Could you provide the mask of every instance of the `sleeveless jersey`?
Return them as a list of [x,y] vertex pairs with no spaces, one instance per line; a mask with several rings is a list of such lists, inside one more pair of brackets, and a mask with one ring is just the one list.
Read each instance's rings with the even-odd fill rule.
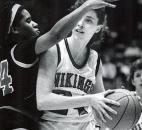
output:
[[[53,90],[53,93],[60,94],[66,96],[83,96],[90,93],[91,89],[93,88],[96,81],[96,79],[95,75],[97,66],[98,54],[97,52],[91,49],[88,52],[87,58],[84,64],[85,65],[80,66],[75,63],[71,55],[71,54],[67,40],[62,40],[57,47],[58,53],[58,57],[59,63],[56,71],[55,80],[55,86]],[[44,115],[42,117],[43,119],[51,121],[64,122],[89,122],[93,120],[94,120],[94,116],[91,105],[86,107],[83,107],[70,109],[58,110],[49,111],[45,111]]]
[[27,41],[21,41],[21,43],[13,45],[5,46],[2,49],[2,51],[5,51],[3,57],[1,57],[0,66],[0,92],[0,106],[14,106],[14,107],[26,110],[32,113],[33,111],[33,114],[36,107],[35,94],[35,89],[38,63],[36,62],[38,61],[37,57],[35,53],[35,43],[36,39],[33,40]]

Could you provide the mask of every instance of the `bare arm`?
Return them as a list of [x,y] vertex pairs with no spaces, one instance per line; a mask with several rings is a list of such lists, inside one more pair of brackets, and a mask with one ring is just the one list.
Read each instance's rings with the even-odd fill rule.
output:
[[70,97],[59,95],[52,93],[52,90],[54,86],[54,81],[57,65],[57,57],[56,46],[54,46],[42,56],[40,63],[38,75],[37,82],[37,105],[39,110],[53,110],[69,108],[73,108],[77,107],[86,106],[90,105],[89,98],[89,96],[83,96],[85,97],[80,96],[76,97]]
[[106,91],[105,90],[103,82],[102,71],[102,62],[100,62],[99,68],[96,78],[96,82],[94,88],[91,93],[98,93]]
[[55,24],[51,30],[40,37],[38,38],[35,46],[35,50],[37,54],[41,53],[45,51],[54,45],[67,36],[70,31],[71,33],[71,31],[73,28],[81,18],[88,10],[92,9],[96,9],[101,8],[106,6],[111,7],[115,7],[114,5],[107,3],[101,0],[87,0],[85,3],[68,15],[63,18]]
[[110,118],[107,113],[107,111],[108,111],[115,114],[116,113],[112,108],[107,105],[108,104],[118,105],[118,103],[112,100],[111,100],[104,98],[104,96],[106,93],[110,93],[111,92],[107,92],[96,94],[92,94],[83,96],[69,97],[56,94],[52,93],[52,92],[54,85],[54,80],[56,71],[57,63],[57,57],[56,46],[50,48],[41,58],[38,75],[37,82],[36,94],[37,98],[37,106],[39,110],[55,110],[73,108],[87,106],[95,106],[94,108],[96,112],[100,117],[100,119],[104,121],[105,120],[104,118],[105,116],[110,119]]

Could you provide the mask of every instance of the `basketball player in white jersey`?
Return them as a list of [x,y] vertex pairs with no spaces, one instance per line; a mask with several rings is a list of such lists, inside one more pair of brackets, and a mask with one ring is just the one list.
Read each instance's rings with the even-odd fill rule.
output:
[[67,35],[72,29],[77,22],[86,11],[91,8],[96,8],[108,6],[110,7],[114,7],[114,5],[108,3],[101,0],[89,0],[85,2],[82,6],[63,18],[57,22],[53,28],[41,36],[37,23],[33,21],[29,12],[26,8],[14,1],[16,0],[0,0],[0,130],[24,129],[29,130],[38,130],[38,113],[36,108],[35,87],[37,75],[38,67],[39,55],[57,43],[62,39],[67,36]]
[[[43,122],[41,122],[40,130],[96,130],[100,127],[98,123],[96,123],[95,118],[96,117],[104,122],[106,121],[106,118],[112,120],[112,117],[107,113],[109,112],[114,114],[118,113],[108,106],[108,104],[119,106],[119,103],[105,98],[105,94],[106,95],[112,92],[112,91],[103,92],[104,88],[102,78],[102,64],[99,58],[98,53],[90,48],[91,43],[89,42],[94,35],[100,31],[103,26],[103,22],[105,17],[104,9],[91,10],[85,13],[85,14],[72,31],[72,35],[66,39],[62,40],[57,46],[54,46],[47,51],[41,58],[38,75],[37,84],[37,105],[38,109],[44,113],[41,118],[42,118]],[[78,0],[75,5],[76,8],[81,5],[83,1],[82,0]]]

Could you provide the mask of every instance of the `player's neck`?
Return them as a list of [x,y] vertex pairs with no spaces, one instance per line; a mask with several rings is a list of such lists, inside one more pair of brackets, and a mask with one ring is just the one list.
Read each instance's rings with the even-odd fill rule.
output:
[[78,64],[81,64],[84,60],[86,58],[87,48],[85,44],[83,44],[83,41],[79,39],[75,39],[70,37],[71,38],[66,39],[68,40],[69,47],[73,58],[76,62],[77,63],[78,61]]
[[86,49],[87,42],[86,41],[75,36],[71,36],[73,37],[69,37],[68,40],[69,45],[72,52],[73,51],[75,53],[83,53]]

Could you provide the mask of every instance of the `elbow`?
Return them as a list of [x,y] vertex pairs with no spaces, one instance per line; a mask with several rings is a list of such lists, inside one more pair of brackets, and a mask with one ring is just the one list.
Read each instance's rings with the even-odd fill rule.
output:
[[48,97],[49,96],[43,97],[44,96],[40,97],[38,95],[36,101],[37,99],[37,109],[40,111],[52,110],[52,99],[50,99],[50,96]]
[[[49,104],[47,103],[48,101],[45,100],[46,98],[40,95],[42,95],[37,93],[37,96],[36,96],[37,108],[39,111],[42,111],[47,109],[46,107],[47,107],[46,104]],[[45,108],[46,108],[46,109]]]
[[41,100],[37,100],[37,108],[39,111],[43,111],[44,106],[43,105],[43,101]]

